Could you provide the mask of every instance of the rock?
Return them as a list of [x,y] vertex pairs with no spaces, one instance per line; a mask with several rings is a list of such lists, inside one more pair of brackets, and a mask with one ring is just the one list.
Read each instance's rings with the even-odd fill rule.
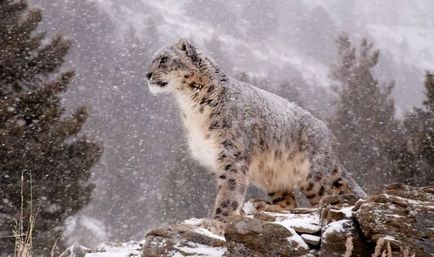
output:
[[133,257],[140,257],[141,255],[141,251],[143,246],[143,242],[131,241],[129,242],[124,243],[112,242],[106,242],[102,243],[96,248],[96,252],[86,254],[85,257],[126,257],[124,256]]
[[321,224],[324,226],[333,221],[339,221],[337,220],[347,219],[352,217],[352,213],[354,206],[359,200],[356,196],[352,195],[339,195],[337,196],[328,196],[323,198],[320,203],[319,208]]
[[353,218],[353,212],[354,206],[359,200],[358,198],[352,195],[340,195],[336,196],[329,196],[322,199],[319,206],[320,218],[320,223],[322,227],[320,252],[320,256],[328,257],[347,256],[370,256],[370,251],[366,244],[366,242],[360,235]]
[[352,256],[357,257],[370,256],[370,250],[365,241],[361,238],[355,225],[353,221],[349,219],[344,219],[337,221],[331,222],[323,227],[321,236],[320,257],[334,257],[343,256],[348,257]]
[[269,214],[265,212],[260,212],[253,214],[253,217],[256,219],[269,222],[274,222],[276,220],[276,216],[274,216],[271,214]]
[[223,238],[213,234],[205,229],[194,226],[196,225],[186,224],[178,224],[153,230],[147,233],[145,243],[142,252],[142,257],[157,257],[172,256],[177,253],[181,256],[187,256],[188,254],[210,252],[215,253],[215,256],[222,256],[226,251],[226,243]]
[[282,214],[280,213],[275,215],[276,218],[274,223],[280,224],[281,225],[288,229],[293,229],[299,233],[316,234],[321,231],[321,227],[318,212],[312,213],[298,214],[292,213]]
[[282,226],[277,224],[264,222],[262,221],[246,217],[239,216],[230,221],[226,229],[225,236],[227,243],[227,252],[224,256],[259,256],[263,257],[286,256],[301,256],[309,252],[309,247],[294,230],[289,230]]
[[76,243],[66,249],[59,257],[84,257],[86,254],[91,252],[91,250],[87,248]]
[[344,256],[371,256],[375,257],[386,256],[401,257],[422,256],[433,256],[434,250],[434,187],[415,188],[401,185],[388,186],[383,192],[362,200],[346,195],[325,197],[317,208],[299,208],[289,211],[270,212],[255,210],[252,200],[246,203],[243,216],[231,217],[227,224],[208,219],[190,219],[182,223],[155,229],[146,234],[145,242],[115,243],[104,243],[97,248],[97,252],[91,253],[87,249],[77,245],[70,247],[60,257],[114,257],[196,256],[233,257],[249,256],[256,257],[279,256],[331,257]]
[[390,245],[392,255],[400,256],[407,252],[409,256],[414,255],[419,257],[430,256],[434,253],[434,186],[418,188],[400,185],[393,185],[381,193],[370,197],[363,203],[359,206],[355,216],[362,232],[365,238],[378,245],[383,245],[377,248],[385,247]]
[[321,238],[319,236],[307,234],[301,234],[301,238],[308,244],[312,246],[319,246],[320,244],[320,242]]

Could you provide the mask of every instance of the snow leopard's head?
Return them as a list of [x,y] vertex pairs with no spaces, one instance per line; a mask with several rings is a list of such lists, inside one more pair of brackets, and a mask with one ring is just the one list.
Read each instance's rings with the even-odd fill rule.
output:
[[157,53],[153,58],[152,62],[147,70],[146,76],[148,80],[149,88],[152,93],[171,92],[181,89],[184,82],[189,78],[193,76],[198,69],[198,66],[201,62],[201,55],[193,45],[188,41],[182,38],[178,43],[164,48]]

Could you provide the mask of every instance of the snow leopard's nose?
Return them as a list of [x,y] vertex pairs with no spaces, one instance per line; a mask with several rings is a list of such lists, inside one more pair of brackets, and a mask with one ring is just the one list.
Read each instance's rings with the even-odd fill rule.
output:
[[148,80],[150,80],[153,74],[152,72],[148,72],[147,74],[146,72],[146,76]]

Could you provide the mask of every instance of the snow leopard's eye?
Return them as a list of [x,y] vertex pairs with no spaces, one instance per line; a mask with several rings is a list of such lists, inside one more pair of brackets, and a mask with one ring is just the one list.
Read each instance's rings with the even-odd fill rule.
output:
[[159,65],[160,64],[164,64],[168,61],[168,57],[164,56],[160,59]]

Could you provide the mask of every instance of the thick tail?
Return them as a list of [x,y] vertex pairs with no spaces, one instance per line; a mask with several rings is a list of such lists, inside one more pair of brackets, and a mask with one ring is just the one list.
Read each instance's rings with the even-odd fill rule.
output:
[[348,185],[350,189],[353,193],[355,195],[358,197],[362,198],[366,198],[367,196],[367,195],[363,189],[359,186],[357,182],[355,182],[350,173],[341,165],[342,171],[342,176],[348,180]]

